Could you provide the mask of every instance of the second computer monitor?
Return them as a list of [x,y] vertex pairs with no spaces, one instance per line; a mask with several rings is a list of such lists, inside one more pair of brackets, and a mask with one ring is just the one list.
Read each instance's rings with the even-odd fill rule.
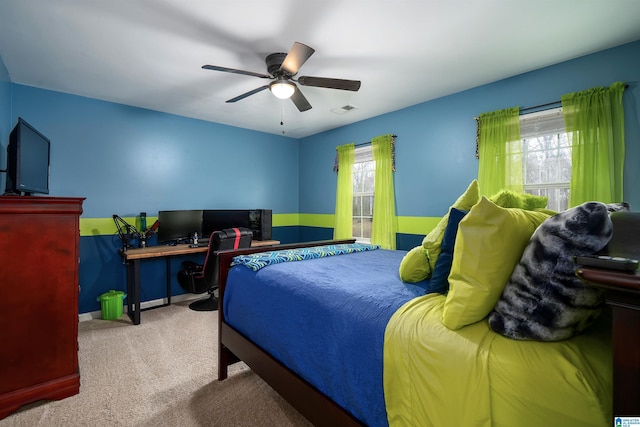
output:
[[230,228],[242,227],[246,228],[250,228],[248,210],[204,210],[202,220],[202,229],[203,237],[208,238],[212,232]]

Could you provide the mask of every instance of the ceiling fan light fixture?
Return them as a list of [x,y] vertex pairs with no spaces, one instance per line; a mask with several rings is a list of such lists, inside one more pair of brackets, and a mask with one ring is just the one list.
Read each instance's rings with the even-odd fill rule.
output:
[[295,87],[293,83],[288,80],[284,78],[280,77],[269,85],[270,90],[275,96],[281,99],[288,99],[293,95],[295,91]]

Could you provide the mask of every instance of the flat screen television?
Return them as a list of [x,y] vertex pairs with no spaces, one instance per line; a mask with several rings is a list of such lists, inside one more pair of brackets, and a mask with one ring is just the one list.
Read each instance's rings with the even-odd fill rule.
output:
[[158,216],[159,226],[157,234],[159,243],[187,243],[193,236],[196,231],[202,239],[202,224],[203,210],[169,210],[167,211],[159,211]]
[[10,140],[7,149],[6,190],[7,194],[31,195],[35,193],[49,194],[50,144],[50,140],[20,117],[10,136]]

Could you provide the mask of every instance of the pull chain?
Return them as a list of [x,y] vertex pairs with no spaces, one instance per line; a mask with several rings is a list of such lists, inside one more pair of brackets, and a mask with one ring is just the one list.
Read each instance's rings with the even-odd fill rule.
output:
[[283,136],[285,134],[284,123],[284,101],[281,101],[281,119],[280,124],[282,127],[282,132]]

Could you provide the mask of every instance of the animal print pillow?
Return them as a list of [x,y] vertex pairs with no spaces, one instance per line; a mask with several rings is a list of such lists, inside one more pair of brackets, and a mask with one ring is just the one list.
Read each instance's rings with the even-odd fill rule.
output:
[[519,340],[557,341],[572,337],[588,327],[599,315],[604,305],[604,299],[601,290],[588,286],[576,277],[573,256],[594,254],[606,246],[612,235],[612,226],[607,205],[597,202],[588,202],[551,217],[541,224],[531,237],[500,298],[489,318],[489,324],[492,330],[507,337]]
[[608,210],[610,213],[615,212],[623,211],[628,212],[630,211],[630,205],[626,202],[621,202],[619,203],[610,203],[606,205]]

